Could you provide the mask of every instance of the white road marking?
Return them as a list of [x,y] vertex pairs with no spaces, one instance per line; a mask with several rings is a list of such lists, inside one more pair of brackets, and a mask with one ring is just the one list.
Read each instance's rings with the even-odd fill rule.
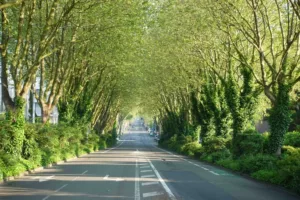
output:
[[159,184],[159,182],[145,182],[141,184],[143,185],[141,186],[145,186],[152,185]]
[[124,181],[124,179],[118,178],[117,177],[116,182],[123,181]]
[[[80,177],[78,176],[72,179],[72,181],[74,181],[78,179]],[[86,174],[88,171],[87,169],[86,171],[85,171],[82,173],[80,174],[82,175]]]
[[181,157],[170,152],[163,149],[159,148],[155,146],[154,147],[163,151],[176,157],[178,157],[185,161],[189,162],[189,163],[202,168],[202,169],[206,170],[215,175],[221,175],[217,173],[212,171],[208,171],[210,170],[206,168],[194,163],[187,160]]
[[162,185],[167,193],[171,200],[176,200],[176,197],[175,196],[169,188],[165,182],[162,178],[159,173],[154,166],[150,160],[148,160],[149,163],[155,173],[159,180]]
[[152,170],[142,170],[141,173],[152,172]]
[[143,169],[146,168],[150,168],[150,166],[148,165],[146,166],[142,166],[139,168]]
[[109,175],[107,175],[103,178],[104,180],[108,179]]
[[208,171],[211,173],[215,175],[220,175],[217,173],[212,171]]
[[156,176],[154,175],[145,175],[141,176],[141,178],[152,178]]
[[39,182],[44,182],[49,180],[53,178],[55,176],[53,175],[45,178],[41,178],[40,177]]
[[149,192],[147,193],[143,193],[143,198],[151,197],[165,194],[162,192]]
[[[66,184],[56,190],[55,191],[54,193],[58,192],[68,185],[69,184]],[[46,196],[45,198],[41,199],[44,200],[48,199],[51,195]]]
[[121,146],[124,142],[122,142],[122,143],[115,147],[107,150],[103,152],[100,153],[106,153]]
[[138,165],[143,166],[148,165],[148,163],[147,163],[143,163]]
[[64,185],[58,189],[54,191],[57,192],[58,192],[68,185],[69,184],[66,184]]
[[140,200],[140,192],[139,177],[138,162],[136,158],[136,164],[135,179],[135,200]]

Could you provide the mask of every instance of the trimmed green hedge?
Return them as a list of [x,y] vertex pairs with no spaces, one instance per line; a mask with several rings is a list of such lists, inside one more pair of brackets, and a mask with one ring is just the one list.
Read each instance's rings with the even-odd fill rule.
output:
[[10,176],[16,176],[28,170],[31,170],[40,166],[45,166],[62,160],[66,160],[70,158],[112,146],[116,143],[115,137],[110,134],[105,134],[100,137],[94,132],[87,134],[86,126],[70,126],[66,124],[53,125],[47,124],[26,124],[25,129],[25,136],[23,142],[23,146],[21,155],[14,154],[13,147],[11,139],[14,131],[7,121],[0,121],[0,180]]

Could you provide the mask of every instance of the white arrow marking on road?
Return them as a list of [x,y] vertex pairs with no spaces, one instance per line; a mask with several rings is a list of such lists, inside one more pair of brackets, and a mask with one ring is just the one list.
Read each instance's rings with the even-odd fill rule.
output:
[[40,178],[39,181],[40,182],[44,182],[49,180],[53,178],[54,176],[55,175],[44,178]]

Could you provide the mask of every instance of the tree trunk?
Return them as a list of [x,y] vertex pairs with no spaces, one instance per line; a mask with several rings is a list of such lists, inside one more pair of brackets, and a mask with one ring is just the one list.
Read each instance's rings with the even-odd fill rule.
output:
[[280,83],[278,89],[278,91],[274,105],[271,111],[269,119],[270,129],[271,134],[270,135],[270,140],[269,147],[270,153],[275,154],[279,156],[281,155],[281,148],[283,143],[284,135],[288,130],[291,120],[291,113],[289,107],[290,102],[289,95],[290,88],[289,86],[282,83]]
[[43,103],[41,107],[42,109],[42,123],[44,123],[44,124],[48,122],[49,120],[50,115],[51,111],[51,109],[47,106],[49,105],[45,104],[43,106]]

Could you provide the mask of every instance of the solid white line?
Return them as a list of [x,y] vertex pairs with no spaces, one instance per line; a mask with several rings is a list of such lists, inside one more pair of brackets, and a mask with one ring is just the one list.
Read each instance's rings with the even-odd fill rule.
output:
[[143,193],[143,198],[151,197],[165,194],[162,192],[149,192],[147,193]]
[[151,178],[156,176],[154,175],[145,175],[141,176],[141,178]]
[[159,184],[159,182],[146,182],[141,184],[143,185],[141,186],[145,186],[152,185]]
[[201,167],[201,166],[197,164],[193,164],[196,165],[194,166]]
[[212,171],[208,171],[211,173],[215,175],[220,175],[217,173]]
[[75,177],[75,178],[71,180],[74,181],[78,179],[80,177]]
[[164,188],[171,200],[176,200],[176,197],[175,196],[169,188],[165,182],[162,178],[159,173],[154,166],[150,160],[148,158],[148,161],[153,170],[158,178],[160,182]]
[[150,168],[150,166],[148,165],[146,166],[142,166],[140,167],[141,169],[146,168]]
[[200,167],[205,170],[210,170],[204,167]]
[[152,172],[152,170],[142,170],[141,173],[150,172]]
[[102,179],[108,179],[109,175],[107,175]]
[[135,169],[136,167],[135,174],[135,200],[140,200],[140,192],[139,177],[138,162],[136,158],[136,164]]

